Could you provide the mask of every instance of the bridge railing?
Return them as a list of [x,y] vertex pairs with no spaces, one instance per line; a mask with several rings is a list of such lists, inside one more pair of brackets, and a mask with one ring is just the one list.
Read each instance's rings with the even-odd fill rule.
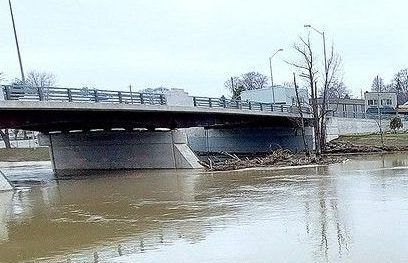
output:
[[[36,87],[20,85],[3,85],[2,87],[5,100],[34,101],[76,102],[116,103],[133,104],[162,105],[168,105],[164,94],[145,93],[137,92],[118,91],[82,88],[81,89],[75,88],[43,87]],[[292,106],[281,104],[276,104],[248,101],[235,100],[223,98],[192,97],[194,107],[216,108],[235,109],[256,111],[271,112],[299,113],[299,108]],[[310,113],[309,108],[303,107],[301,112]]]
[[[193,98],[193,103],[194,107],[215,108],[238,109],[257,111],[272,112],[280,112],[295,113],[299,113],[299,108],[297,107],[284,104],[275,104],[258,102],[248,101],[235,100],[223,98],[194,97]],[[310,109],[307,107],[302,107],[302,113],[310,113]]]
[[72,102],[88,102],[111,103],[140,104],[146,104],[153,105],[157,104],[162,105],[166,105],[166,97],[162,94],[144,93],[136,92],[116,91],[82,88],[83,89],[71,88],[47,87],[39,87],[6,85],[2,87],[3,91],[4,97],[7,100],[34,101],[49,101]]

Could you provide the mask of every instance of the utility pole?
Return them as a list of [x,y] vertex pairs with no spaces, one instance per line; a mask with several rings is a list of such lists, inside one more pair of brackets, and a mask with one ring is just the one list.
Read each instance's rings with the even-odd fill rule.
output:
[[326,89],[328,73],[327,59],[326,52],[326,43],[325,32],[317,29],[311,25],[309,24],[304,25],[305,28],[310,28],[314,30],[316,32],[322,36],[323,44],[324,59],[325,73],[325,89]]
[[269,62],[270,70],[271,80],[272,96],[273,103],[275,103],[275,97],[274,86],[273,79],[272,62],[272,58],[279,52],[283,51],[283,49],[281,48],[277,50],[272,54],[273,55],[269,57]]
[[400,80],[398,76],[397,78],[397,85],[396,92],[397,90],[396,94],[397,92],[396,97],[397,97],[396,100],[396,115],[398,118],[399,114],[399,103],[398,99],[400,90],[401,89]]
[[380,107],[381,98],[380,97],[381,87],[382,85],[379,80],[379,76],[377,75],[376,79],[377,91],[378,98],[377,103],[377,110],[379,122],[379,128],[381,141],[383,148],[384,146],[384,142],[382,126],[382,115]]
[[15,24],[12,7],[11,2],[11,0],[9,0],[9,5],[12,22],[14,34],[16,45],[18,56],[20,69],[21,75],[21,77],[23,84],[25,83],[25,79],[22,62],[21,57],[18,40],[16,30]]
[[129,88],[130,94],[131,103],[133,104],[133,99],[132,86],[133,85],[129,84]]

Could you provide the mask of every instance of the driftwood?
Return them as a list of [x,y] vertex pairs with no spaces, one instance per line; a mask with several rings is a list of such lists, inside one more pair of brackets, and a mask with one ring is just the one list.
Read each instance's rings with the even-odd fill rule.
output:
[[238,158],[235,154],[223,153],[225,155],[229,157],[229,159],[223,161],[213,162],[210,158],[208,163],[206,162],[200,162],[206,169],[216,171],[234,170],[239,169],[255,167],[276,166],[290,166],[312,164],[325,164],[339,161],[344,159],[337,157],[331,157],[317,158],[313,156],[307,156],[303,154],[293,154],[290,150],[278,149],[265,156],[259,156],[252,158],[248,158],[242,159]]

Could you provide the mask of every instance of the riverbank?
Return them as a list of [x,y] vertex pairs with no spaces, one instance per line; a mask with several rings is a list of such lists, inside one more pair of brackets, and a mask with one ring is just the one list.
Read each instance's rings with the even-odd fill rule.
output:
[[331,154],[364,153],[387,152],[391,152],[408,151],[408,133],[385,133],[383,136],[384,141],[384,145],[382,145],[381,138],[380,134],[368,134],[348,135],[344,135],[328,143],[326,147],[326,153]]
[[35,148],[12,148],[8,149],[4,148],[0,148],[0,161],[5,162],[9,162],[30,161],[49,161],[50,157],[48,147],[39,147]]

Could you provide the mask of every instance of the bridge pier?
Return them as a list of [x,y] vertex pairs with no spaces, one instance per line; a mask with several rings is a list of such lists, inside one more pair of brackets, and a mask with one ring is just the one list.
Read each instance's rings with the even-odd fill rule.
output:
[[184,169],[201,168],[196,157],[187,144],[187,139],[185,133],[179,130],[174,130],[170,131],[101,131],[77,133],[42,134],[41,139],[42,145],[49,145],[54,170],[56,175],[63,175],[85,171],[100,170],[139,169]]

